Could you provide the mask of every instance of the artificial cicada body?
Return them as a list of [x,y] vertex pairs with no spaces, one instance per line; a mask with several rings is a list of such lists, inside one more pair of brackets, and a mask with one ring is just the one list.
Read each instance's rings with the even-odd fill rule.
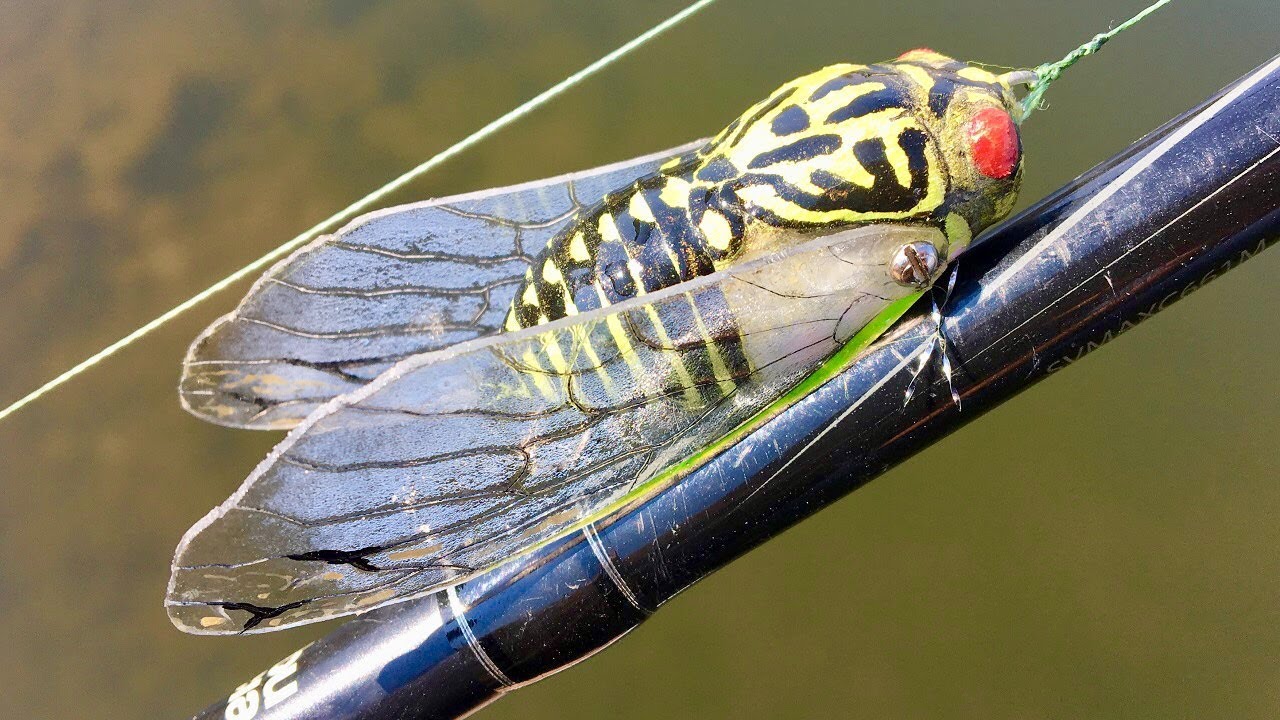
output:
[[744,258],[774,251],[805,238],[878,221],[936,225],[947,233],[948,247],[938,248],[942,261],[962,250],[973,233],[1009,213],[1022,175],[1020,145],[1013,115],[1018,107],[1009,85],[991,73],[926,50],[916,50],[881,65],[834,65],[791,81],[752,107],[703,146],[665,162],[660,169],[602,198],[557,234],[525,275],[504,326],[508,331],[529,327],[634,297],[723,269]]
[[201,335],[188,356],[182,386],[184,402],[197,415],[228,425],[294,429],[233,496],[189,531],[177,549],[167,602],[172,619],[183,630],[208,633],[259,631],[353,613],[449,587],[548,543],[671,483],[788,401],[793,391],[852,348],[862,347],[911,305],[979,231],[1011,209],[1022,169],[1013,94],[1003,78],[926,50],[879,65],[830,67],[787,83],[709,140],[586,173],[374,213],[303,249],[265,275],[237,310]]

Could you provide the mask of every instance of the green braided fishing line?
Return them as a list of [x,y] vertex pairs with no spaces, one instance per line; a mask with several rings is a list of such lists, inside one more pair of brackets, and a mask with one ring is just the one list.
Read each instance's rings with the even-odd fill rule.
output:
[[1037,77],[1022,101],[1024,119],[1030,115],[1033,111],[1042,107],[1042,99],[1049,86],[1053,82],[1067,69],[1083,58],[1096,52],[1111,39],[1123,31],[1135,25],[1172,0],[1158,0],[1131,18],[1112,29],[1099,33],[1088,41],[1069,53],[1059,61],[1040,65],[1032,71]]

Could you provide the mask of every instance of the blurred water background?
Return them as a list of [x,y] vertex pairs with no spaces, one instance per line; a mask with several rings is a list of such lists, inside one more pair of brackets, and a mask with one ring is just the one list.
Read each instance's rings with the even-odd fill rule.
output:
[[[483,710],[481,718],[659,717],[1046,718],[1275,717],[1280,710],[1280,526],[1277,294],[1280,251],[1265,254],[684,594],[630,637],[591,661]],[[680,1],[257,2],[0,0],[0,403],[10,400],[676,11]],[[0,425],[0,702],[7,717],[165,718],[187,716],[331,626],[231,639],[184,636],[170,625],[160,604],[173,545],[192,522],[230,493],[279,436],[207,426],[179,410],[175,389],[182,352],[201,328],[233,306],[242,288],[222,296]],[[1023,67],[1052,59],[1140,8],[1140,2],[806,1],[726,0],[400,194],[404,201],[516,182],[631,157],[710,133],[783,80],[836,61],[875,61],[923,45],[966,59]],[[1279,6],[1272,0],[1182,0],[1067,73],[1025,131],[1024,206],[1278,52]]]

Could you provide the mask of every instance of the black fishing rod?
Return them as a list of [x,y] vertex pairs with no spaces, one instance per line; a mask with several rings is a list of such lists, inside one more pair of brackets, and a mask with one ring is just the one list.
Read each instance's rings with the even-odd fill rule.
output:
[[[1280,235],[1280,55],[998,228],[962,258],[941,322],[954,375],[950,383],[940,372],[930,298],[832,380],[657,496],[638,501],[586,529],[451,590],[360,616],[255,677],[197,718],[320,719],[458,718],[519,687],[587,658],[633,629],[677,593],[1014,395],[1072,362],[1264,249]],[[903,402],[915,368],[925,364],[909,403]],[[953,403],[950,384],[962,402]]]

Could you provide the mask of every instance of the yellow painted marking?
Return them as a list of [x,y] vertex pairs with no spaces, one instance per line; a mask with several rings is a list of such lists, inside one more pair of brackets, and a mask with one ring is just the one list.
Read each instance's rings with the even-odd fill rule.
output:
[[[858,97],[886,88],[883,82],[868,81],[853,85],[846,85],[828,93],[814,102],[807,99],[819,86],[861,66],[839,65],[826,68],[788,84],[797,88],[794,97],[817,124],[809,133],[839,131],[847,146],[871,134],[866,129],[866,118],[856,118],[826,126],[821,121],[832,112],[846,105]],[[795,140],[796,136],[779,137],[772,132],[772,120],[785,108],[786,103],[748,125],[733,148],[721,150],[736,168],[747,167],[758,156]],[[852,155],[846,152],[798,163],[793,162],[775,163],[769,170],[774,171],[788,166],[796,171],[788,176],[788,182],[808,192],[822,192],[808,181],[809,171],[818,167],[831,171],[835,156],[848,156],[852,165]],[[744,120],[758,110],[758,104],[739,119]]]
[[955,73],[963,78],[979,82],[994,84],[999,84],[998,77],[984,69],[972,66],[965,66]]
[[727,251],[733,239],[731,227],[727,219],[720,212],[713,210],[708,210],[702,217],[699,227],[710,246],[722,252]]
[[[768,171],[779,175],[789,184],[804,192],[820,195],[825,191],[813,183],[810,176],[814,170],[823,170],[861,187],[871,188],[876,178],[863,167],[851,152],[837,152],[800,162],[781,162],[770,165]],[[921,127],[914,117],[898,108],[888,108],[872,114],[821,127],[822,132],[838,132],[846,149],[863,139],[885,138],[888,147],[904,129]],[[745,145],[740,145],[733,150],[731,159],[742,165],[748,165],[758,154],[775,149],[791,138],[778,138],[765,128],[749,134]],[[849,87],[842,95],[839,90],[805,106],[812,116],[819,117],[845,105],[854,98],[883,88],[884,84],[871,82]],[[894,175],[904,179],[907,186],[910,182],[909,169],[904,176],[899,169]]]
[[918,84],[924,90],[926,94],[931,90],[935,82],[933,76],[926,70],[917,66],[908,64],[904,64],[897,66],[902,72]]
[[595,229],[600,233],[600,237],[605,242],[622,242],[622,236],[618,232],[618,226],[613,224],[613,213],[602,213],[599,220],[595,224]]
[[[886,154],[897,149],[899,156],[903,154],[896,141],[903,131],[910,128],[923,129],[912,117],[903,115],[894,107],[859,118],[855,126],[844,132],[846,146],[850,146],[859,140],[870,138],[882,138],[886,147]],[[868,188],[872,187],[876,177],[866,170],[852,153],[837,153],[832,156],[835,165],[824,168],[862,187]],[[895,165],[895,176],[907,187],[910,183],[909,166],[905,170],[905,182],[901,171]]]
[[601,308],[609,307],[611,303],[598,283],[592,283],[591,287],[595,290],[601,304]]
[[[656,219],[650,206],[643,194],[638,192],[632,196],[629,207],[631,214],[639,220],[651,223],[656,223]],[[664,242],[663,248],[674,269],[679,272],[679,261],[673,250]],[[637,284],[639,294],[644,294],[643,285]],[[629,268],[634,276],[636,268]]]
[[531,389],[525,379],[527,372],[521,372],[517,367],[517,371],[509,376],[513,383],[501,382],[487,386],[484,391],[496,401],[501,401],[507,398],[531,398],[533,394]]
[[[642,381],[646,376],[645,372],[623,327],[617,313],[611,313],[606,316],[606,323],[612,338],[620,353],[636,378]],[[597,285],[593,285],[600,299],[601,307],[606,307],[610,304],[602,289]]]
[[504,386],[505,396],[525,398],[531,398],[533,393],[526,381],[524,373],[516,373],[515,378],[518,385],[508,386]]
[[947,62],[951,60],[949,57],[925,48],[918,48],[902,54],[898,60],[910,60],[919,62],[932,63]]
[[579,311],[573,298],[570,294],[567,284],[561,283],[561,287],[563,294],[563,303],[566,316],[572,316],[577,315]]
[[636,378],[643,381],[647,375],[634,350],[616,312],[607,316],[606,324],[615,343],[618,347],[622,356]]
[[644,269],[643,265],[634,259],[628,259],[627,263],[627,267],[636,288],[636,295],[641,296],[646,294],[646,290],[643,283],[643,277]]
[[553,259],[546,259],[541,272],[542,277],[546,283],[557,286],[561,290],[566,317],[578,314],[578,310],[562,273]]
[[[820,120],[826,117],[835,110],[846,106],[858,97],[885,89],[885,83],[874,81],[867,81],[858,84],[844,86],[833,91],[816,101],[806,103],[805,108],[814,120]],[[853,118],[837,125],[856,125],[861,119]],[[820,83],[816,83],[813,89],[830,79],[823,77]],[[793,137],[789,136],[786,140],[790,141]]]
[[953,257],[960,251],[969,245],[972,238],[971,228],[965,219],[957,213],[949,213],[945,220],[945,234],[948,239],[948,256]]
[[666,255],[670,262],[672,267],[679,276],[680,273],[680,262],[678,257],[673,249],[665,243],[663,243],[663,248]]
[[821,169],[861,186],[870,187],[875,181],[874,176],[864,170],[851,153],[846,153],[847,157],[829,158],[824,161],[816,158],[804,163],[780,163],[769,166],[768,172],[779,175],[789,184],[804,192],[815,195],[824,195],[825,190],[812,182],[811,172],[816,169]]
[[645,295],[643,280],[643,266],[636,260],[630,256],[630,251],[622,239],[611,214],[606,213],[601,216],[599,223],[599,230],[604,242],[615,242],[621,245],[629,258],[626,264],[627,269],[637,290],[637,295]]
[[766,185],[748,186],[739,191],[739,196],[744,200],[789,220],[812,223],[856,222],[907,217],[928,208],[937,206],[926,202],[919,203],[914,210],[896,212],[860,212],[844,209],[821,212],[804,209],[777,196],[775,191]]
[[532,381],[537,389],[549,400],[558,400],[558,396],[553,385],[545,374],[545,371],[532,349],[526,349],[521,359],[533,370],[525,373]]
[[[743,200],[791,221],[810,223],[840,223],[903,218],[929,211],[938,207],[944,199],[945,187],[936,147],[931,143],[926,150],[929,182],[926,195],[911,209],[894,212],[861,212],[845,209],[816,211],[804,208],[781,198],[769,185],[754,185],[739,189],[738,194]],[[859,135],[885,138],[886,154],[894,166],[896,179],[906,186],[910,185],[910,173],[905,154],[895,140],[904,129],[921,127],[917,121],[894,111],[883,111],[861,118],[868,121],[853,128],[845,136],[846,144],[850,143],[855,129]],[[870,187],[875,180],[857,161],[851,153],[836,153],[832,156],[816,158],[804,167],[787,168],[781,165],[773,168],[791,182],[794,174],[821,168],[864,187]]]
[[875,216],[870,213],[860,213],[844,210],[835,210],[827,212],[820,212],[804,209],[778,196],[774,188],[764,185],[760,185],[739,189],[739,197],[746,202],[786,219],[800,222],[827,223],[840,220],[861,221]]
[[525,289],[522,296],[522,302],[526,305],[534,307],[539,306],[539,301],[535,287],[531,284],[528,284]]
[[632,194],[629,204],[629,210],[632,216],[638,220],[650,223],[655,223],[656,219],[642,192],[637,191]]
[[573,327],[575,339],[575,365],[576,363],[576,353],[580,351],[586,354],[589,361],[597,373],[606,392],[614,396],[614,381],[605,369],[590,339],[589,332],[583,327]]
[[885,136],[884,146],[886,158],[893,169],[895,178],[899,185],[905,188],[910,187],[911,181],[909,159],[898,141],[898,135]]
[[227,623],[229,621],[225,618],[216,616],[207,616],[200,618],[200,625],[207,628],[219,626]]
[[542,269],[542,277],[547,281],[553,283],[563,283],[564,277],[555,263],[553,259],[547,259]]
[[586,246],[583,233],[580,231],[574,234],[569,243],[568,249],[570,258],[578,262],[585,263],[591,260],[590,254]]
[[605,212],[600,217],[597,226],[598,231],[604,242],[613,242],[622,243],[621,237],[614,222],[612,214]]
[[550,361],[553,368],[557,373],[563,375],[568,373],[569,368],[558,341],[558,334],[554,332],[545,332],[540,334],[539,338],[541,342],[545,353]]
[[679,352],[673,348],[673,344],[655,308],[651,304],[645,306],[645,310],[663,346],[673,349],[664,352],[663,354],[669,356],[670,362],[679,378],[687,400],[691,403],[699,403],[701,399],[696,389],[693,378]]
[[732,375],[720,352],[719,348],[702,318],[694,298],[691,293],[685,293],[685,297],[688,299],[694,320],[700,333],[704,340],[712,366],[713,373],[722,389],[731,389],[735,384],[732,379]]
[[691,187],[690,183],[682,178],[672,177],[667,180],[659,194],[659,199],[668,206],[675,208],[688,208],[688,197]]
[[[614,382],[612,378],[602,366],[598,355],[584,329],[575,327],[573,331],[584,333],[578,344],[588,355],[589,360],[596,366],[597,372],[601,378],[602,383],[609,392],[613,390]],[[609,307],[611,303],[597,284],[590,285],[596,292],[599,299],[601,308]],[[609,325],[610,331],[614,333],[613,325]],[[635,360],[628,357],[628,362]]]

